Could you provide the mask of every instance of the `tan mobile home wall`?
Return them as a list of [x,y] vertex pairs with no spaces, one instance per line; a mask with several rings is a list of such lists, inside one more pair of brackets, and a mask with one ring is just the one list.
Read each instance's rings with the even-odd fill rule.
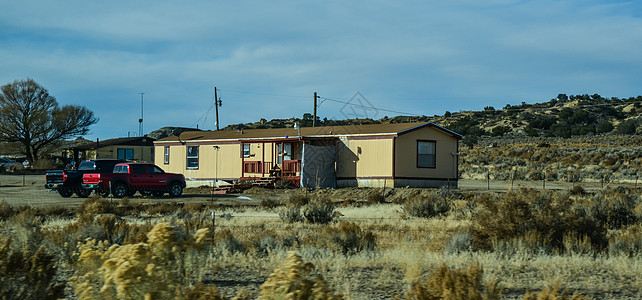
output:
[[[167,143],[160,144],[156,146],[155,157],[157,164],[167,172],[183,174],[189,180],[212,180],[216,178],[221,179],[238,179],[241,175],[241,152],[240,143],[188,143],[184,145],[177,143],[169,145],[169,164],[164,164],[164,149]],[[188,146],[199,146],[199,168],[187,169],[187,159],[186,154]],[[217,150],[214,146],[219,146]]]
[[[457,156],[452,154],[457,152],[458,139],[444,133],[431,127],[425,127],[398,136],[395,141],[395,178],[421,179],[452,180],[457,180]],[[436,141],[436,168],[417,168],[417,140],[432,141]]]
[[393,136],[379,136],[365,137],[340,137],[337,146],[337,160],[336,167],[338,186],[383,186],[386,184],[392,185],[383,181],[392,180],[393,152]]

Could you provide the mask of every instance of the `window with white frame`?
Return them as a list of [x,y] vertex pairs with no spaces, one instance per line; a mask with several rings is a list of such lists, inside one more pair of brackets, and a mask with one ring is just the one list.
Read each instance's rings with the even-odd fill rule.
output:
[[436,141],[425,141],[417,140],[417,168],[436,168]]
[[187,163],[186,165],[188,169],[197,169],[199,166],[199,146],[187,146]]
[[243,157],[250,157],[250,144],[243,144]]
[[164,149],[164,164],[169,164],[170,152],[170,148],[169,146],[165,146]]

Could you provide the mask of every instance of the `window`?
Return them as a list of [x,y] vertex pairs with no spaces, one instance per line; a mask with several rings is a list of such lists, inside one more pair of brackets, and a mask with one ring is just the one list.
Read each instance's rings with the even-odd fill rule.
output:
[[169,146],[165,146],[164,149],[164,164],[169,164],[170,147]]
[[117,149],[117,159],[128,160],[133,160],[134,158],[134,149],[124,149],[121,148]]
[[116,165],[114,168],[113,172],[116,173],[129,173],[128,165]]
[[132,167],[132,173],[137,174],[146,174],[146,170],[145,165],[142,165],[134,164],[130,166]]
[[164,172],[163,170],[156,166],[149,166],[150,170],[149,170],[151,174],[163,174]]
[[250,157],[250,144],[243,144],[243,157]]
[[187,146],[187,168],[190,169],[197,169],[199,166],[199,147],[197,146]]
[[417,168],[436,168],[436,154],[435,156],[436,142],[434,141],[417,141]]

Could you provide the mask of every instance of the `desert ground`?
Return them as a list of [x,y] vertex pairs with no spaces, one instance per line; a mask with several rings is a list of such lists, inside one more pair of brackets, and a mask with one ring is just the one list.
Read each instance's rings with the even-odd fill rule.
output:
[[[581,234],[567,230],[557,246],[541,241],[537,231],[519,232],[501,227],[503,222],[519,224],[520,220],[511,220],[511,213],[498,214],[496,223],[490,224],[483,219],[493,219],[494,215],[485,211],[484,200],[494,199],[498,202],[517,201],[534,209],[545,204],[541,199],[549,199],[558,210],[565,210],[564,203],[575,203],[591,211],[599,199],[631,199],[630,214],[641,217],[640,193],[634,185],[610,183],[604,187],[599,183],[545,182],[547,192],[542,192],[543,181],[491,181],[461,180],[457,190],[397,188],[384,190],[363,188],[304,190],[297,189],[269,190],[254,188],[238,194],[211,195],[208,187],[186,189],[179,198],[134,196],[127,199],[62,197],[45,189],[43,175],[2,175],[0,179],[0,200],[15,208],[28,206],[51,212],[64,211],[65,216],[8,213],[1,222],[2,236],[14,239],[14,245],[47,244],[56,258],[57,273],[50,282],[64,286],[64,299],[87,299],[106,295],[95,292],[109,281],[115,288],[112,296],[121,297],[118,288],[105,269],[113,259],[88,262],[82,259],[112,255],[113,247],[124,249],[131,246],[155,248],[152,233],[165,223],[175,249],[182,249],[181,256],[164,263],[163,276],[178,276],[176,282],[183,294],[197,293],[215,285],[218,292],[230,297],[244,293],[255,299],[273,275],[293,265],[287,261],[288,251],[295,251],[306,264],[304,275],[319,276],[327,283],[329,294],[342,294],[345,299],[383,299],[416,297],[431,278],[438,278],[435,271],[444,266],[467,278],[479,278],[475,289],[490,291],[496,282],[502,299],[522,299],[527,292],[542,293],[557,286],[571,295],[580,293],[595,299],[640,299],[642,295],[642,265],[639,252],[641,232],[639,219],[624,224],[616,223],[602,234],[608,245],[597,246]],[[328,199],[335,203],[332,222],[320,224],[307,220],[291,221],[286,213],[302,197],[306,203],[297,203],[297,213],[318,199]],[[448,204],[445,211],[428,216],[414,216],[409,202],[436,199],[441,193]],[[495,235],[485,249],[471,248],[480,227]],[[211,246],[186,246],[198,236],[199,228],[211,228]],[[137,289],[140,293],[168,288],[151,284],[158,277],[144,277]],[[384,201],[373,202],[373,194],[382,194]],[[553,213],[553,219],[543,219],[546,224],[564,216]],[[25,257],[35,254],[19,247],[14,251],[25,251]],[[138,258],[156,263],[151,257]],[[479,266],[484,272],[477,272],[474,266]],[[529,220],[536,222],[540,214]],[[214,211],[215,221],[209,217]],[[605,220],[615,222],[607,216]]]

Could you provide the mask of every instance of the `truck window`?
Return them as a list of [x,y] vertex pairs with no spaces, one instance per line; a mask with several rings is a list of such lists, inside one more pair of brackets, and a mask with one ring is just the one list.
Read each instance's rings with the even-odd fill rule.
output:
[[131,165],[132,169],[132,173],[137,174],[146,174],[146,170],[145,165]]
[[85,161],[81,162],[78,168],[78,170],[95,170],[96,168],[95,162],[91,161]]
[[113,172],[116,173],[129,173],[128,166],[126,165],[116,165]]
[[150,167],[150,173],[155,174],[162,174],[164,173],[163,170],[156,166],[152,166],[154,167]]

